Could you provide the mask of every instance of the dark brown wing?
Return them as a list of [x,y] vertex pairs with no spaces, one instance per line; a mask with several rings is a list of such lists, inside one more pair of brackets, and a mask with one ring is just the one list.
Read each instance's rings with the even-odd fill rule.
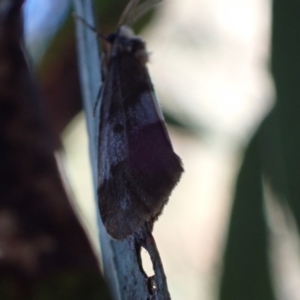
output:
[[137,228],[146,222],[154,219],[159,215],[171,192],[178,181],[183,170],[180,159],[173,151],[160,109],[158,105],[146,67],[137,60],[132,53],[124,52],[111,59],[103,92],[101,119],[101,130],[99,144],[99,203],[102,220],[108,232],[113,238],[122,239],[133,233]]

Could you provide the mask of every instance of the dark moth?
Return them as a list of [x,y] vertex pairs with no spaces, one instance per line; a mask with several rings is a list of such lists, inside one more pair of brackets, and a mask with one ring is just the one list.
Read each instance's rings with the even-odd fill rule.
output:
[[162,211],[174,187],[180,179],[183,170],[180,158],[174,153],[163,118],[146,66],[148,56],[145,44],[142,39],[136,36],[128,26],[120,26],[117,31],[108,37],[109,48],[106,59],[105,76],[101,94],[101,117],[98,149],[99,153],[98,170],[99,187],[98,191],[100,214],[107,231],[112,238],[123,239],[135,232],[138,228],[146,223],[151,228],[155,220]]

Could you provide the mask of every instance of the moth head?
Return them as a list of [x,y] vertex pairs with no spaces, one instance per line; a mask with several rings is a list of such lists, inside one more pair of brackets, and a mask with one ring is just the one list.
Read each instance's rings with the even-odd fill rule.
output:
[[140,37],[136,36],[130,27],[123,25],[118,28],[117,32],[110,34],[107,38],[108,43],[110,44],[108,48],[108,52],[110,57],[114,57],[123,54],[129,54],[134,55],[139,62],[144,65],[148,62],[148,58],[149,56],[146,47],[145,43]]

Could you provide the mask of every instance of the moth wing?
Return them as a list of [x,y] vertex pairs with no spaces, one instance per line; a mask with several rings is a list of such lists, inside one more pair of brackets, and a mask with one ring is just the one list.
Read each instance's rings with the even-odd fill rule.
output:
[[100,140],[99,141],[99,176],[100,186],[98,191],[99,195],[99,203],[102,220],[108,232],[113,238],[122,239],[131,234],[141,225],[156,218],[160,213],[174,187],[178,181],[183,170],[180,159],[174,152],[153,89],[146,67],[137,61],[131,54],[116,56],[112,61],[108,73],[108,77],[104,86],[103,97]]
[[145,209],[140,202],[133,204],[135,198],[131,183],[130,173],[128,169],[128,142],[126,134],[126,116],[122,101],[122,92],[118,69],[112,64],[108,70],[106,79],[104,83],[102,96],[100,132],[98,146],[99,159],[98,164],[99,190],[98,188],[99,201],[99,205],[102,221],[108,232],[113,238],[122,239],[130,234],[142,223],[147,219],[148,212],[142,213]]

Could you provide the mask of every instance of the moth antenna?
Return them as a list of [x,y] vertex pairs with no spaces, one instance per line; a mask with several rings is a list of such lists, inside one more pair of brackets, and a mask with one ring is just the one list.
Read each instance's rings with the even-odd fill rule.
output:
[[130,13],[128,15],[128,21],[129,19],[128,25],[134,24],[134,23],[149,11],[156,5],[161,2],[163,1],[161,0],[147,0],[142,3],[139,4],[134,10],[135,11],[130,11]]
[[132,25],[133,24],[140,18],[144,15],[151,9],[160,2],[163,0],[146,0],[143,2],[139,4],[140,0],[131,0],[127,5],[124,11],[121,16],[120,20],[118,24],[118,27],[124,24],[128,25]]
[[118,23],[117,27],[119,27],[125,23],[125,21],[130,13],[139,2],[141,0],[131,0],[127,5],[124,10],[122,14]]
[[80,21],[92,31],[97,35],[97,37],[104,39],[107,42],[109,42],[107,38],[97,31],[97,29],[84,20],[82,17],[73,12],[73,14],[74,18],[78,19]]

